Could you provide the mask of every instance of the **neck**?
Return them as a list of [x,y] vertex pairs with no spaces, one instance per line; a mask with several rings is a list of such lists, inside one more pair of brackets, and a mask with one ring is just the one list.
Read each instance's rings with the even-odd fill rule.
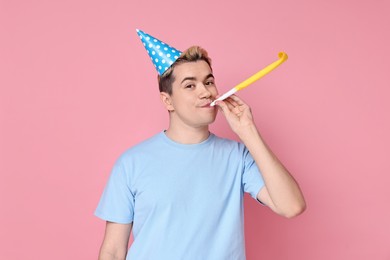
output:
[[208,128],[208,126],[196,127],[183,126],[181,127],[175,127],[170,124],[169,128],[165,132],[168,137],[172,140],[178,143],[185,144],[195,144],[200,143],[207,139],[208,138],[210,134]]

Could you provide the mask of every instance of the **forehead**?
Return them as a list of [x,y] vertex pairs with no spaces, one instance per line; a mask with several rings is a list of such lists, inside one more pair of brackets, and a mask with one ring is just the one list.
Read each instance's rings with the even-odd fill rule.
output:
[[173,72],[174,78],[175,78],[175,82],[180,82],[185,78],[195,78],[198,80],[204,80],[205,77],[212,73],[212,71],[208,63],[202,60],[198,60],[200,61],[182,63],[176,66]]

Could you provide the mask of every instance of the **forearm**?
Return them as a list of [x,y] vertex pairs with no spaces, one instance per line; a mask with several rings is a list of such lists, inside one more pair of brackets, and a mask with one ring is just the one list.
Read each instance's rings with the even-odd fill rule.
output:
[[305,206],[305,202],[300,189],[297,183],[288,171],[273,153],[263,140],[254,124],[241,129],[237,134],[248,149],[255,161],[262,174],[269,196],[273,203],[274,209],[278,214],[286,216],[295,216],[304,210]]
[[99,254],[99,256],[98,260],[125,260],[126,256],[126,252],[112,252],[104,250],[104,248],[102,248]]
[[123,224],[107,221],[106,226],[104,239],[100,249],[99,256],[98,260],[125,260],[127,254],[129,239],[132,228],[132,223],[127,224]]
[[224,114],[232,130],[237,134],[248,149],[255,161],[262,174],[265,184],[265,188],[258,194],[258,198],[267,204],[276,212],[281,215],[288,217],[296,216],[304,210],[305,206],[305,201],[297,183],[287,170],[267,146],[261,137],[254,123],[253,117],[249,107],[238,97],[234,95],[223,101],[218,101],[217,103]]

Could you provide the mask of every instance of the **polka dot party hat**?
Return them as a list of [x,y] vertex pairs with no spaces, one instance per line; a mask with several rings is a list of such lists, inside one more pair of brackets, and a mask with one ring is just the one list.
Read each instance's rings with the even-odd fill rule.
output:
[[181,51],[178,50],[161,41],[146,33],[136,28],[137,33],[139,36],[144,46],[154,65],[159,75],[162,75],[178,58],[181,54]]

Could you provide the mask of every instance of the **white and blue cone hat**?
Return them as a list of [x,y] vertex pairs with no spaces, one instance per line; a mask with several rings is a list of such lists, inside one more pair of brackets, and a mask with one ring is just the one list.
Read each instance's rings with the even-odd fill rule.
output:
[[144,46],[154,65],[156,69],[160,76],[178,59],[182,52],[157,39],[150,35],[136,28],[137,33],[139,36]]

